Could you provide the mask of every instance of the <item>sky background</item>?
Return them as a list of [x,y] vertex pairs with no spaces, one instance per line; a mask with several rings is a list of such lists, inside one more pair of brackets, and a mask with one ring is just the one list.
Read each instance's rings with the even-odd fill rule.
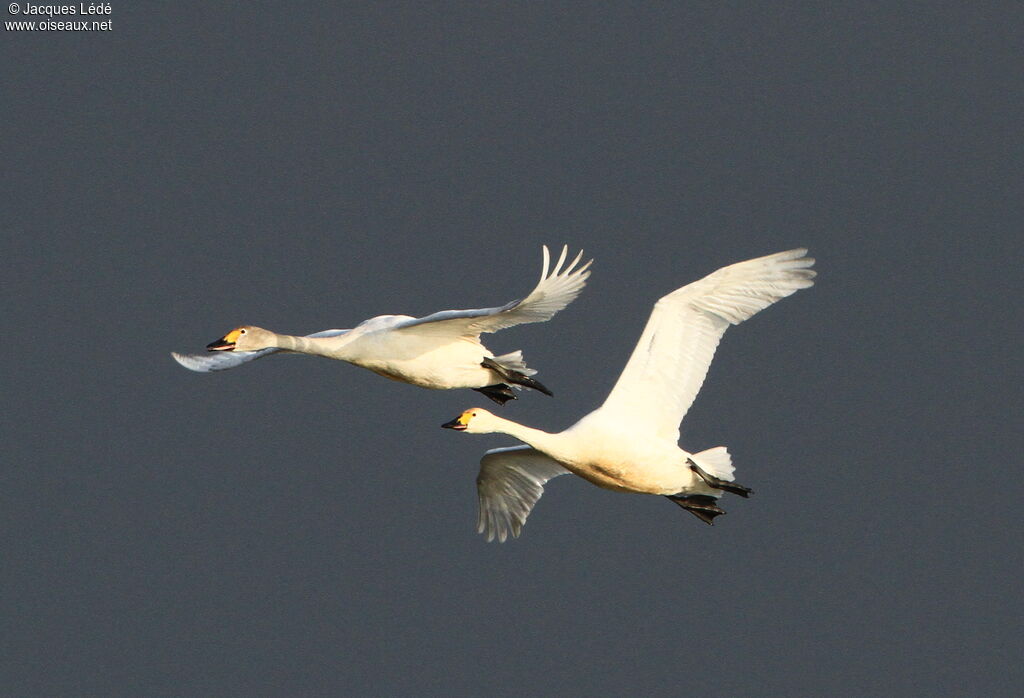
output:
[[[1020,690],[1022,645],[1021,405],[1022,19],[1019,3],[563,3],[113,2],[111,32],[4,32],[0,44],[0,211],[5,409],[0,476],[0,674],[10,695],[897,695],[1015,695]],[[475,531],[475,477],[482,452],[514,440],[443,432],[438,425],[487,399],[468,391],[435,392],[397,384],[340,362],[278,356],[222,374],[194,375],[170,360],[169,351],[196,351],[243,322],[295,334],[353,325],[373,315],[496,305],[525,294],[537,280],[541,243],[582,248],[597,261],[583,296],[548,323],[514,328],[485,338],[496,354],[520,348],[556,397],[527,393],[500,414],[533,426],[559,431],[599,405],[617,378],[657,298],[726,264],[803,245],[818,259],[819,282],[728,332],[681,432],[689,451],[727,444],[752,499],[726,498],[727,516],[709,528],[663,498],[607,492],[573,477],[553,481],[517,541],[487,544]]]

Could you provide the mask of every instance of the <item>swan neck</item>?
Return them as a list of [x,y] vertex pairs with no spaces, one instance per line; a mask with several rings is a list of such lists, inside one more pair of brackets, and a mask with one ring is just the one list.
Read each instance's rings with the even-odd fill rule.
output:
[[308,354],[321,354],[325,351],[321,344],[322,339],[280,334],[274,333],[275,346],[284,350]]
[[502,418],[498,418],[500,425],[497,431],[514,437],[539,450],[546,451],[554,434],[533,428]]

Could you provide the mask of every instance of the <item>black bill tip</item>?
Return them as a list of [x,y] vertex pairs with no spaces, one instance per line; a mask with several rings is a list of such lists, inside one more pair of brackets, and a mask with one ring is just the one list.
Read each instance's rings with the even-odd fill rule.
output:
[[208,351],[232,351],[235,347],[235,342],[228,342],[223,338],[222,338],[210,343],[206,347]]

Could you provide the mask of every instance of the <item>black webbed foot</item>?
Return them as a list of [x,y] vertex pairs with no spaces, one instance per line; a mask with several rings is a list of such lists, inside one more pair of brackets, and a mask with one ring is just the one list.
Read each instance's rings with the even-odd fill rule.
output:
[[474,388],[472,389],[483,394],[493,401],[503,406],[508,401],[517,399],[515,394],[511,386],[504,384],[497,384],[495,385],[487,386],[480,388]]
[[716,498],[708,495],[666,495],[666,497],[707,524],[713,526],[713,519],[718,516],[727,513],[718,506]]

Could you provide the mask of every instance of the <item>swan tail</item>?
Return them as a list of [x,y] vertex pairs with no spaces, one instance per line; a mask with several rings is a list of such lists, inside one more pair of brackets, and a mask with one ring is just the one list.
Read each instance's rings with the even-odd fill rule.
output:
[[705,471],[709,474],[722,480],[732,481],[734,478],[733,474],[735,469],[731,461],[731,457],[725,446],[717,446],[692,455],[691,459]]
[[503,369],[520,374],[524,376],[530,376],[535,375],[537,371],[526,366],[521,349],[501,356],[495,356],[489,360],[499,365]]

